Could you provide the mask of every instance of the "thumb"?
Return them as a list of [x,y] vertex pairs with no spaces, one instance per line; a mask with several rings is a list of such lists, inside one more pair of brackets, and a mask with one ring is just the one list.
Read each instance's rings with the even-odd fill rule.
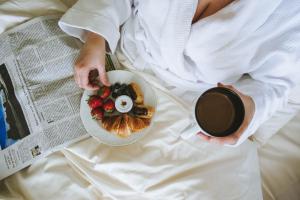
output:
[[221,83],[219,81],[217,85],[219,87],[224,87],[226,86]]

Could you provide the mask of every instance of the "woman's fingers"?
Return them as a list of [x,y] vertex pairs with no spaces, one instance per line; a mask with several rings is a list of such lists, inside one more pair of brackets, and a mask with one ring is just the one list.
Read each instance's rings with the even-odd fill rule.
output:
[[237,138],[234,134],[226,137],[213,137],[209,140],[211,141],[209,142],[216,143],[223,145],[227,144],[231,145],[235,144],[238,140],[238,136]]
[[[100,83],[101,81],[103,85],[110,86],[109,80],[108,79],[107,74],[103,65],[94,66],[90,66],[85,64],[81,64],[83,63],[81,62],[75,64],[75,68],[74,77],[76,82],[78,86],[84,89],[91,90],[95,90],[99,88],[98,84],[94,82],[99,75]],[[96,69],[96,73],[91,73],[94,71],[95,72]],[[93,77],[89,76],[91,75],[95,76]],[[89,78],[92,78],[94,81],[93,81]],[[96,75],[96,76],[93,75],[97,74]]]
[[89,75],[90,70],[88,69],[82,68],[78,74],[79,74],[79,87],[83,88],[84,89],[91,90],[95,90],[99,88],[96,86],[92,86],[94,85],[90,84]]
[[197,134],[202,140],[209,141],[210,140],[210,136],[208,136],[201,132],[198,132]]
[[[79,87],[89,90],[95,90],[99,88],[97,85],[98,84],[92,84],[90,79],[89,78],[90,72],[94,70],[89,67],[83,67],[81,68],[75,68],[74,78]],[[110,86],[110,83],[108,79],[107,74],[104,68],[103,67],[99,67],[97,68],[100,80],[100,81],[103,85]]]
[[96,69],[98,69],[100,80],[102,83],[103,84],[106,86],[110,86],[110,82],[109,82],[105,68],[106,67],[100,66]]
[[235,134],[229,135],[231,136],[221,137],[214,137],[206,135],[203,133],[200,132],[196,134],[203,140],[211,143],[218,144],[222,145],[227,144],[233,145],[234,144],[238,141],[239,137]]
[[217,86],[220,87],[224,87],[226,85],[223,85],[223,84],[219,82],[218,84],[217,82]]

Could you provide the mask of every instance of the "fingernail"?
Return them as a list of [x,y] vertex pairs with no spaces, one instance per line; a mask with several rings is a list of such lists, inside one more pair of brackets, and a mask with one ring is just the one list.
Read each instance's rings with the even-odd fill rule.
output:
[[198,132],[197,135],[202,135],[203,133],[202,132]]
[[225,86],[223,84],[219,82],[218,85],[220,87]]

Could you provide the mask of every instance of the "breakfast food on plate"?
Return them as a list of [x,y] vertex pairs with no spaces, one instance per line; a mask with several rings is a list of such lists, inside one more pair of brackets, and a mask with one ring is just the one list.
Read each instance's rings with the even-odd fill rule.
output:
[[103,99],[105,99],[110,96],[111,91],[109,87],[106,86],[102,86],[98,91],[98,95]]
[[134,117],[132,117],[128,122],[130,128],[132,132],[137,132],[145,128],[146,126],[147,128],[150,124],[150,119],[146,119]]
[[130,83],[128,89],[130,94],[132,94],[132,97],[135,103],[138,104],[143,104],[143,94],[139,86],[140,85],[138,85],[135,83]]
[[103,101],[102,98],[96,95],[92,95],[92,97],[91,95],[88,101],[88,104],[91,109],[98,108],[96,107],[100,107],[103,105]]
[[134,133],[138,132],[142,130],[150,125],[151,119],[154,113],[154,108],[150,106],[144,104],[144,96],[138,84],[133,82],[129,84],[122,84],[117,82],[109,87],[105,86],[101,86],[95,95],[90,96],[88,100],[88,104],[91,109],[91,114],[94,119],[100,121],[103,128],[105,128],[108,132],[113,133],[121,137],[127,137]]
[[137,106],[134,106],[132,110],[133,114],[141,118],[151,118],[154,112],[154,108],[150,106],[139,105],[135,105]]
[[94,108],[91,112],[91,114],[93,118],[94,119],[98,120],[102,120],[104,115],[104,112],[102,108],[100,107],[96,107],[98,108]]
[[117,117],[120,117],[116,115],[114,116],[104,116],[102,120],[102,124],[103,128],[104,128],[108,131],[111,132],[113,129],[114,122],[115,122]]
[[120,136],[122,137],[126,137],[133,133],[137,132],[149,126],[151,121],[151,119],[142,118],[134,117],[128,114],[121,114],[123,115],[105,116],[102,120],[102,124],[105,129],[111,132],[115,132],[116,133]]
[[114,111],[115,109],[115,104],[113,100],[111,99],[109,99],[105,101],[103,105],[103,108],[105,112],[110,112],[110,113]]
[[121,114],[121,119],[118,129],[117,128],[116,132],[118,135],[118,136],[122,137],[126,137],[130,136],[132,132],[127,121],[129,118],[129,116],[125,114],[123,114],[122,116]]

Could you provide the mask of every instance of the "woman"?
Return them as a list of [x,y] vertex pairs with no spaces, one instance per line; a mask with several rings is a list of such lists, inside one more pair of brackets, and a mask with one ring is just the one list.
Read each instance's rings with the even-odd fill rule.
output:
[[[196,91],[204,85],[213,86],[220,82],[231,86],[218,85],[222,87],[235,87],[240,95],[246,107],[246,117],[240,129],[232,135],[224,138],[215,138],[199,134],[204,140],[224,144],[239,145],[256,131],[261,124],[267,120],[279,109],[284,107],[291,89],[299,82],[300,33],[300,5],[297,0],[284,1],[280,0],[267,0],[261,1],[245,0],[241,1],[223,0],[170,0],[162,1],[154,0],[150,1],[144,0],[113,0],[109,1],[101,0],[90,0],[86,1],[80,1],[63,16],[59,24],[62,29],[69,34],[79,38],[85,42],[75,68],[75,80],[80,87],[92,90],[98,88],[89,83],[88,77],[90,70],[97,69],[103,84],[109,85],[104,68],[104,51],[108,47],[113,54],[118,48],[127,58],[137,70],[151,71],[164,82],[165,86],[175,87],[178,91]],[[250,78],[243,77],[248,74]]]

